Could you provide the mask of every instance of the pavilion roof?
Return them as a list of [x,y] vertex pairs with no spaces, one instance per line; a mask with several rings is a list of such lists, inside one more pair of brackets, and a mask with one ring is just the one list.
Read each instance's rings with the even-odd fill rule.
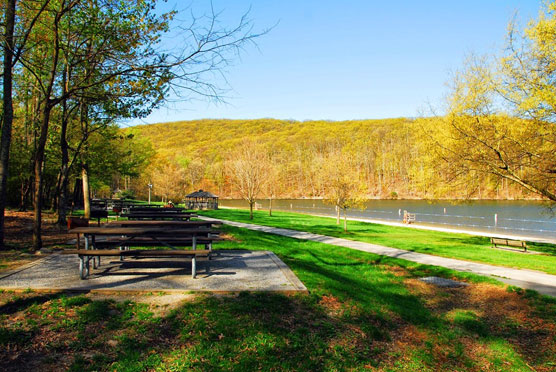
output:
[[219,197],[207,191],[199,190],[197,191],[196,191],[185,196],[188,198],[217,198]]

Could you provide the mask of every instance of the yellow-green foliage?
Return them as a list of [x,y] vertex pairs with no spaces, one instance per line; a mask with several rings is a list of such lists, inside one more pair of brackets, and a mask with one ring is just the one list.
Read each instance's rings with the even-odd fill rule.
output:
[[[432,149],[433,143],[424,127],[439,129],[442,119],[397,119],[346,121],[339,122],[327,121],[291,121],[271,119],[245,120],[207,120],[186,121],[137,126],[132,129],[135,134],[150,140],[157,152],[157,156],[182,167],[185,173],[201,173],[201,177],[185,177],[185,184],[177,192],[182,193],[201,188],[208,188],[224,197],[239,195],[226,171],[226,161],[247,138],[255,141],[266,150],[274,163],[279,164],[281,175],[275,189],[275,197],[326,197],[327,179],[323,169],[331,155],[341,153],[352,158],[348,176],[355,178],[365,191],[367,197],[445,197],[460,198],[479,195],[476,191],[468,191],[466,184],[459,184],[456,188],[440,187],[440,181],[444,178],[438,169],[438,159]],[[506,184],[503,196],[499,192],[499,184],[489,177],[481,178],[480,197],[522,197],[519,191]],[[155,175],[143,174],[143,184]],[[137,193],[147,189],[141,185]]]

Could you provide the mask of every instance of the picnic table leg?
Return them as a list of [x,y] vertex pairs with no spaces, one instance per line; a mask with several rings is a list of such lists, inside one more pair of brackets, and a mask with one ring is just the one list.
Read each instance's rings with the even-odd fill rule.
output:
[[89,273],[89,256],[79,255],[79,261],[80,259],[79,265],[80,277],[81,279],[85,279],[88,277]]
[[[91,237],[91,241],[93,249],[94,249],[96,244],[95,237],[93,234]],[[93,262],[93,269],[97,269],[97,262],[96,257],[94,257],[92,258]]]
[[[192,261],[192,278],[195,279],[196,277],[196,256],[193,256]],[[192,249],[195,250],[196,250],[197,246],[197,238],[195,234],[192,238]]]
[[193,256],[192,261],[192,278],[195,279],[196,277],[196,256]]
[[[90,273],[90,261],[92,257],[93,259],[93,265],[94,263],[94,257],[92,256],[85,256],[84,259],[84,263],[85,279]],[[89,250],[90,249],[90,245],[93,244],[93,249],[94,247],[94,242],[95,244],[94,238],[94,234],[91,238],[91,242],[89,242],[89,236],[86,234],[84,234],[84,238],[85,250]]]
[[80,277],[81,279],[85,279],[84,270],[84,256],[80,255],[79,256],[79,269]]

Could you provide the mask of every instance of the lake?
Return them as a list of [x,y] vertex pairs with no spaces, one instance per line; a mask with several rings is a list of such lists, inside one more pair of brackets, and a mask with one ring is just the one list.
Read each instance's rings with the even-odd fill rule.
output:
[[[549,203],[538,201],[493,201],[489,200],[457,201],[437,200],[433,201],[421,200],[368,200],[363,210],[355,209],[348,210],[348,218],[362,218],[401,222],[404,210],[416,214],[416,222],[421,224],[488,232],[514,234],[545,238],[556,238],[556,218],[548,207]],[[280,199],[273,201],[273,210],[287,211],[330,216],[335,216],[335,207],[325,203],[321,200],[305,199]],[[248,208],[248,203],[243,200],[236,200],[224,199],[219,201],[221,206],[235,208]],[[263,210],[268,208],[268,200],[257,200]]]

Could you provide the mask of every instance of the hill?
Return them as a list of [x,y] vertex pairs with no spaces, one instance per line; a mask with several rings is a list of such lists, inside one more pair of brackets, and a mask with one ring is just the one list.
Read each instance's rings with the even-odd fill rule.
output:
[[296,121],[271,119],[241,120],[211,119],[142,125],[126,129],[131,133],[152,143],[157,155],[155,159],[136,187],[139,194],[143,194],[147,183],[152,182],[155,186],[153,192],[161,197],[178,198],[185,192],[200,188],[210,189],[224,197],[233,197],[237,194],[226,173],[226,162],[248,141],[254,142],[272,158],[272,162],[279,165],[282,176],[277,189],[277,197],[320,197],[325,181],[319,176],[320,166],[333,156],[351,159],[352,166],[349,171],[363,183],[368,197],[381,197],[423,198],[438,197],[459,198],[471,196],[481,198],[519,198],[524,196],[520,190],[506,183],[487,177],[472,184],[466,183],[448,187],[443,183],[430,148],[431,143],[422,129],[423,125],[434,126],[433,119],[418,119],[395,118],[393,119],[345,121]]

